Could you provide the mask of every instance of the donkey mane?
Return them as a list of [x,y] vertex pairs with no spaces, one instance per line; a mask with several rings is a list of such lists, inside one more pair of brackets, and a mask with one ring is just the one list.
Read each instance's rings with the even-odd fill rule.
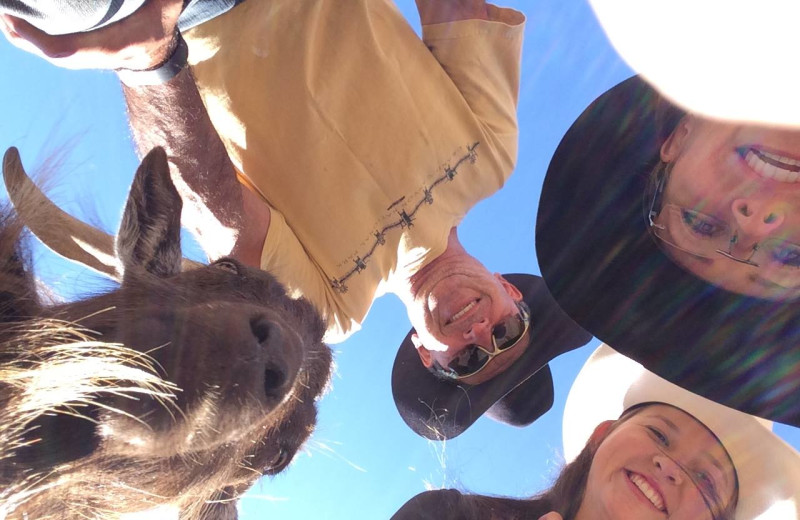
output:
[[[15,207],[0,207],[0,518],[74,518],[109,519],[158,507],[171,507],[179,511],[181,519],[236,519],[236,501],[260,476],[282,472],[312,431],[316,420],[315,402],[327,386],[332,361],[329,348],[322,343],[323,321],[307,301],[290,299],[271,275],[226,259],[214,265],[180,273],[179,219],[180,201],[169,180],[165,153],[156,149],[143,161],[131,192],[118,242],[124,275],[118,291],[66,304],[44,305],[38,293],[24,229],[47,226],[39,197],[32,183],[21,190],[8,188]],[[197,370],[202,375],[203,366],[169,365],[174,360],[163,352],[194,362],[190,352],[180,347],[175,325],[166,328],[173,339],[155,341],[156,349],[130,348],[126,329],[140,335],[148,327],[134,324],[145,313],[161,319],[160,305],[177,316],[221,308],[270,316],[267,326],[251,317],[243,337],[253,332],[261,348],[268,350],[267,367],[266,396],[226,395],[226,388],[210,391],[200,382],[193,388],[180,387],[171,374]],[[115,436],[137,427],[144,433],[142,448],[137,449],[137,439],[120,443]],[[272,364],[282,367],[297,363],[296,374],[283,385]],[[211,343],[209,355],[236,357]],[[169,207],[166,218],[153,223],[153,213]],[[5,157],[4,168],[19,157]],[[187,401],[187,391],[200,397]],[[164,420],[152,424],[154,414]]]

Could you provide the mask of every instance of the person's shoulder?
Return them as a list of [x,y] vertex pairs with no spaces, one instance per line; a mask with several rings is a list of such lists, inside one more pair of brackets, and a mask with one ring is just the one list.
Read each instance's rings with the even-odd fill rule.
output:
[[469,518],[478,518],[468,514],[464,509],[464,495],[455,489],[440,489],[422,492],[408,500],[395,514],[391,520],[459,520]]

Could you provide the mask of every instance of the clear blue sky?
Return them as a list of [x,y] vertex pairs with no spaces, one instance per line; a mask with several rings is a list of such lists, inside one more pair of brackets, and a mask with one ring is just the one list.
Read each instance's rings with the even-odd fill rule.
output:
[[[515,429],[483,418],[459,438],[445,443],[426,442],[406,427],[396,411],[391,397],[390,374],[396,349],[409,326],[402,304],[391,295],[375,303],[361,332],[345,343],[335,347],[337,367],[331,392],[321,401],[318,427],[306,449],[282,475],[260,481],[241,502],[241,518],[309,519],[388,519],[407,499],[429,486],[454,487],[489,494],[528,496],[546,487],[561,465],[561,414],[567,391],[577,371],[598,342],[557,359],[552,365],[556,388],[556,405],[547,415],[526,429]],[[542,180],[550,157],[568,126],[595,97],[632,73],[610,47],[586,3],[581,0],[510,0],[503,4],[519,9],[527,15],[519,114],[521,135],[518,168],[502,191],[472,210],[458,230],[465,247],[494,271],[539,273],[534,250],[535,217]],[[25,166],[32,170],[54,152],[69,150],[48,185],[50,195],[69,212],[101,224],[108,230],[116,229],[124,198],[137,163],[129,135],[120,89],[113,73],[59,70],[0,41],[0,115],[0,145],[20,147]],[[110,286],[44,251],[37,254],[40,276],[60,294],[70,297]],[[398,4],[415,27],[419,27],[413,0],[398,0]],[[776,429],[796,447],[800,447],[800,431],[780,426]]]

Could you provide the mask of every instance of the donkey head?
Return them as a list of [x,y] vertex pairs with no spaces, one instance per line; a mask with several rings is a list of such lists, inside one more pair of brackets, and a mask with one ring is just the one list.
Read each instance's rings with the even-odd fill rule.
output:
[[[234,499],[263,473],[274,474],[285,467],[313,429],[316,418],[315,401],[329,381],[331,351],[320,341],[325,327],[309,302],[289,298],[280,284],[269,274],[226,257],[206,266],[183,270],[180,242],[181,200],[171,181],[165,151],[155,148],[143,161],[136,174],[112,253],[112,239],[68,216],[49,202],[25,175],[16,151],[11,149],[4,160],[4,175],[8,191],[21,220],[52,248],[119,279],[121,287],[110,293],[63,305],[42,307],[28,320],[75,324],[88,342],[101,342],[129,353],[117,362],[137,373],[146,371],[157,383],[129,374],[128,386],[105,385],[100,374],[72,374],[77,379],[94,379],[91,394],[74,401],[73,380],[63,381],[64,402],[52,404],[25,424],[16,450],[0,459],[0,487],[18,491],[0,492],[0,514],[3,498],[16,497],[6,512],[17,516],[65,518],[65,502],[76,516],[95,517],[100,510],[115,515],[169,504],[182,510],[182,517],[235,517]],[[31,493],[31,475],[38,475],[37,492]],[[228,501],[228,505],[208,505],[208,500]],[[13,330],[25,329],[15,322]]]

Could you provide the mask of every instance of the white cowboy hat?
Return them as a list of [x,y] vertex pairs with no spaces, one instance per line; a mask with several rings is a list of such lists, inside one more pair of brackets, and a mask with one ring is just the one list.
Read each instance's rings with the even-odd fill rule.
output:
[[573,460],[585,446],[596,426],[605,420],[618,418],[624,411],[638,404],[652,402],[661,402],[680,408],[706,425],[720,440],[731,457],[738,475],[739,485],[739,499],[734,520],[797,520],[800,516],[800,454],[773,433],[771,422],[723,406],[687,391],[653,374],[634,361],[618,353],[606,345],[601,345],[588,360],[574,382],[565,405],[563,424],[564,455],[567,461]]
[[795,126],[800,125],[800,105],[797,101],[797,85],[800,80],[800,68],[795,67],[796,23],[800,14],[800,2],[789,0],[765,0],[755,3],[745,0],[590,0],[593,9],[612,44],[625,61],[667,97],[691,111],[717,118]]

